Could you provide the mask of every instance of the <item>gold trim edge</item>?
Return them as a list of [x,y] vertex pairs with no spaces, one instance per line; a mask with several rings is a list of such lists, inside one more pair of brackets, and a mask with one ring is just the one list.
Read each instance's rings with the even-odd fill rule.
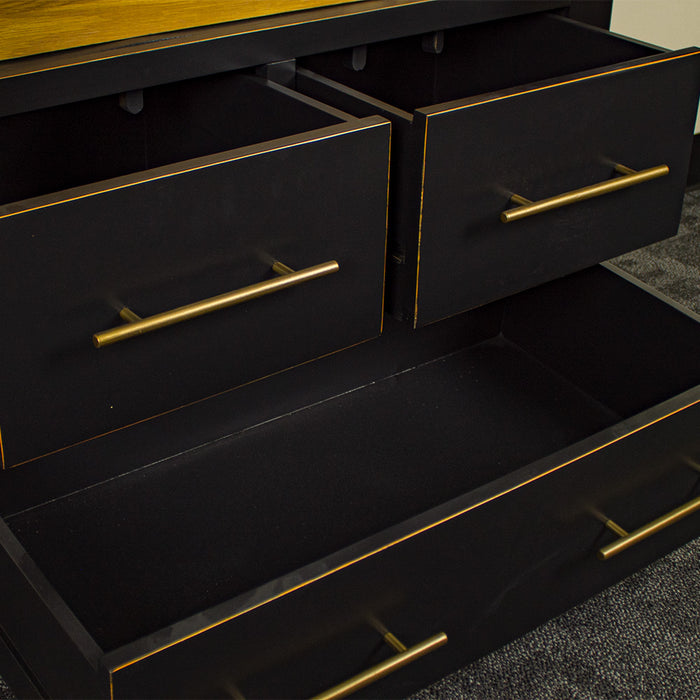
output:
[[419,301],[420,266],[423,220],[425,181],[427,156],[428,127],[429,117],[427,114],[424,120],[424,128],[423,151],[422,163],[421,186],[419,208],[418,237],[416,253],[415,291],[414,302],[413,327],[415,330],[418,326]]

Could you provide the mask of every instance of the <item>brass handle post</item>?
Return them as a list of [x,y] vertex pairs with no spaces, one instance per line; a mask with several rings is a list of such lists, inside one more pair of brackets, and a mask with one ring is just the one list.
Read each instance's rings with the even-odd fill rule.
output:
[[686,517],[700,509],[700,495],[675,509],[644,525],[633,532],[627,533],[618,525],[610,520],[605,523],[608,528],[620,535],[619,539],[601,548],[598,552],[598,559],[607,560],[630,547]]
[[[347,696],[388,675],[394,671],[407,665],[430,652],[447,643],[447,637],[445,633],[441,632],[409,648],[405,648],[392,634],[387,641],[385,634],[385,641],[399,652],[386,660],[381,662],[316,696],[313,700],[336,700]],[[404,651],[399,651],[402,647]]]
[[120,316],[128,323],[93,335],[93,345],[99,348],[219,310],[226,308],[312,280],[339,271],[339,264],[333,260],[297,271],[293,271],[282,263],[274,263],[272,267],[279,277],[247,286],[239,289],[144,318],[140,318],[129,309],[121,309]]
[[513,221],[596,197],[642,183],[668,174],[669,170],[668,165],[661,165],[639,171],[633,170],[623,165],[615,164],[615,171],[622,174],[622,176],[537,201],[531,201],[517,194],[511,195],[511,202],[521,205],[502,212],[500,218],[503,223],[508,223]]

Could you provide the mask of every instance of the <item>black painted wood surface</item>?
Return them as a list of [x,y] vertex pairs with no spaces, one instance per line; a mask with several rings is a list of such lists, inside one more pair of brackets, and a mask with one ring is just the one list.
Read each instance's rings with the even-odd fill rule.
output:
[[493,337],[500,332],[502,309],[498,303],[416,331],[387,317],[383,334],[374,340],[261,379],[208,399],[130,426],[44,457],[20,469],[8,469],[3,472],[0,493],[0,513],[6,517],[131,472],[299,410],[380,380]]
[[[20,200],[45,196],[58,200],[59,191],[86,185],[191,159],[299,134],[347,121],[346,117],[327,107],[312,104],[286,91],[245,74],[231,72],[194,80],[184,81],[139,91],[130,96],[112,95],[24,113],[0,119],[0,138],[4,155],[3,168],[14,176],[5,178],[0,185],[0,203],[14,211],[21,207],[11,204]],[[121,104],[131,105],[131,113]]]
[[[0,525],[0,591],[2,595],[1,621],[2,636],[12,647],[12,659],[0,667],[0,674],[5,675],[7,667],[8,679],[18,676],[17,664],[26,669],[27,681],[30,690],[32,685],[44,696],[65,698],[86,697],[108,697],[108,677],[99,671],[98,665],[102,654],[101,650],[57,594],[54,588],[3,521]],[[22,693],[22,684],[14,692]],[[6,661],[0,655],[0,662]]]
[[[377,335],[382,324],[389,124],[379,119],[343,122],[333,110],[324,111],[285,91],[234,76],[199,84],[170,87],[145,100],[144,114],[152,105],[154,114],[141,123],[147,171],[6,205],[0,212],[3,293],[2,326],[13,342],[1,344],[0,419],[6,467],[197,400]],[[341,269],[333,275],[97,350],[92,345],[92,334],[122,324],[117,312],[124,304],[143,318],[271,278],[274,259],[298,270],[336,259]],[[95,169],[103,166],[100,151],[75,149],[70,162],[88,160]],[[256,87],[244,100],[234,100],[240,79]],[[260,89],[280,98],[271,105],[257,99]],[[313,129],[298,136],[284,135],[308,122]],[[64,177],[58,156],[51,162],[57,179]]]
[[[231,438],[15,516],[7,521],[102,647],[109,650],[159,630],[188,615],[254,589],[373,534],[420,513],[617,422],[620,417],[547,371],[510,344],[496,339],[416,369],[246,431]],[[77,565],[65,568],[66,559]]]
[[[188,406],[0,474],[0,505],[12,530],[0,523],[2,600],[1,638],[10,641],[12,655],[0,645],[0,670],[21,658],[42,693],[60,697],[127,697],[308,696],[389,655],[376,630],[385,624],[409,646],[442,629],[448,633],[449,645],[363,693],[369,697],[401,696],[530,628],[697,534],[698,514],[606,564],[595,561],[594,550],[613,537],[598,520],[603,513],[631,529],[698,494],[698,476],[684,461],[698,461],[698,323],[598,269],[414,332],[388,324],[390,335]],[[224,75],[216,87],[181,124],[204,117],[200,136],[170,120],[191,94],[185,85],[162,89],[159,115],[169,130],[149,129],[102,142],[98,124],[116,100],[108,96],[95,111],[66,107],[59,131],[67,135],[40,179],[32,177],[51,141],[50,128],[38,157],[14,160],[20,179],[4,186],[40,187],[24,197],[91,182],[98,176],[77,157],[65,171],[55,166],[87,140],[103,149],[106,178],[149,167],[234,147],[251,170],[232,179],[266,201],[293,196],[274,191],[272,173],[318,169],[317,200],[295,205],[302,214],[326,203],[325,224],[337,213],[327,183],[344,177],[331,169],[336,158],[350,156],[357,182],[386,167],[388,125],[378,120],[345,123],[345,116],[302,100],[286,117],[316,112],[325,147],[315,152],[310,136],[289,136],[276,143],[304,156],[289,164],[255,142],[285,134],[221,145],[208,139],[228,121],[217,111]],[[21,111],[271,60],[398,35],[486,19],[564,3],[501,2],[475,3],[435,2],[352,19],[335,17],[295,27],[240,27],[242,35],[172,37],[148,57],[125,46],[94,64],[28,63],[4,73],[2,109]],[[32,440],[54,439],[31,431],[32,419],[74,431],[74,415],[51,410],[57,396],[52,385],[14,419]],[[83,250],[60,251],[61,240],[87,235],[68,217],[54,238],[46,222],[32,232],[58,262],[84,260]],[[32,242],[9,228],[2,239],[13,256],[2,273],[34,291],[46,283],[27,279],[17,246],[32,258]],[[148,382],[167,394],[207,380],[182,372],[176,390],[164,380],[166,347],[150,355]],[[113,241],[131,237],[119,265],[146,265],[129,216],[109,223]],[[165,218],[174,229],[194,217],[188,198],[148,192],[149,200],[177,205]],[[48,294],[25,297],[51,317],[51,303],[80,283],[57,274]],[[410,155],[398,188],[415,189],[423,162]],[[394,143],[424,140],[408,116],[394,132]],[[155,163],[127,165],[145,141],[154,146]],[[288,353],[294,333],[281,332],[270,354]],[[211,372],[231,371],[230,357],[217,351]],[[139,389],[122,364],[109,379]],[[274,127],[276,108],[269,108],[252,131]],[[364,198],[347,206],[356,222],[370,205]],[[101,425],[104,418],[88,403],[77,412]],[[12,341],[4,358],[35,352]],[[60,317],[55,322],[66,339],[78,332]],[[192,263],[183,232],[179,265]],[[344,332],[347,317],[340,308],[331,324]],[[209,180],[187,190],[208,193],[219,185]],[[46,364],[66,363],[66,354],[52,352]],[[316,304],[303,304],[315,323],[321,314]],[[417,258],[417,236],[403,247]],[[279,216],[262,206],[251,217]],[[245,546],[229,546],[226,537],[243,538]],[[208,231],[197,225],[198,242],[206,242]],[[421,215],[414,198],[407,219]],[[181,504],[196,506],[178,521]],[[373,145],[357,134],[372,132]],[[327,142],[344,143],[337,154]],[[25,391],[19,380],[9,392]]]

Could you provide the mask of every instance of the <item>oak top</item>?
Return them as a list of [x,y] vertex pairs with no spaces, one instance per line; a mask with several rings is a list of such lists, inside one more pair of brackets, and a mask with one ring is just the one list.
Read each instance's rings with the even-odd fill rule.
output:
[[0,60],[8,59],[141,36],[276,14],[359,1],[355,0],[154,0],[147,2],[135,0],[0,0]]

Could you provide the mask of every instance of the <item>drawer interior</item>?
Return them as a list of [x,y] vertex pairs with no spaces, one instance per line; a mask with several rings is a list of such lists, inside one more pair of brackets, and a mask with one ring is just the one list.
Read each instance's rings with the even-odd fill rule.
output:
[[[501,323],[498,331],[454,352],[425,361],[189,451],[6,516],[11,529],[101,647],[108,651],[324,559],[335,553],[358,542],[593,435],[700,383],[700,324],[603,268],[593,268],[491,306]],[[301,571],[293,576],[295,584],[310,574]],[[438,327],[416,333],[417,340]]]
[[299,62],[302,66],[409,113],[418,108],[499,90],[653,55],[657,50],[554,14],[539,13],[445,30],[437,40],[442,48],[438,54],[423,47],[435,45],[432,37],[417,36],[373,44],[366,47],[366,65],[360,70],[354,69],[347,50],[306,57]]
[[[331,110],[325,111],[288,91],[249,75],[226,73],[203,78],[158,86],[126,95],[113,95],[0,118],[0,147],[6,172],[13,174],[0,182],[0,204],[5,204],[218,152],[254,144],[340,123],[344,120]],[[131,105],[132,113],[120,105]]]

